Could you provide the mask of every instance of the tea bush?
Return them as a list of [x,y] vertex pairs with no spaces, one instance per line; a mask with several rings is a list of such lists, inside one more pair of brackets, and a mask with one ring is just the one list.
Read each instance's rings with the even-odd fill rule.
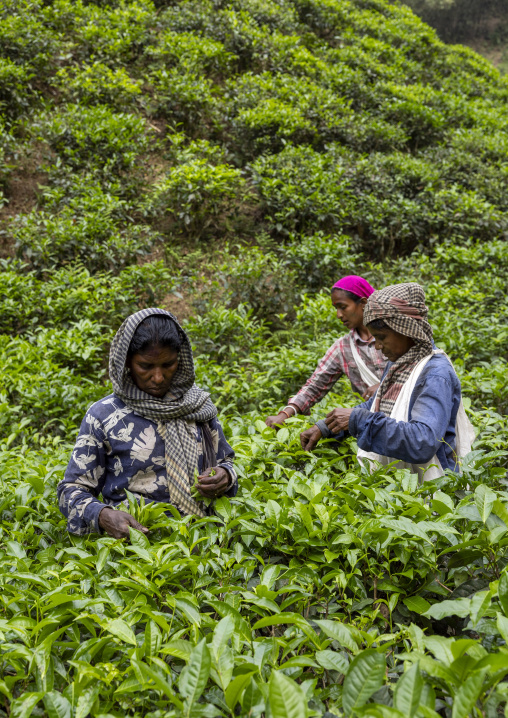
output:
[[225,162],[222,150],[205,141],[193,143],[186,148],[181,146],[181,135],[176,135],[172,140],[175,164],[168,172],[167,177],[155,184],[146,210],[161,216],[169,214],[173,220],[172,231],[182,232],[197,239],[223,232],[225,227],[240,213],[249,200],[251,192],[241,171]]
[[0,111],[5,117],[9,119],[17,116],[27,109],[34,94],[32,87],[32,83],[35,73],[25,67],[17,65],[9,60],[0,57]]
[[124,170],[132,167],[140,153],[147,148],[146,124],[143,118],[124,113],[114,113],[106,106],[98,106],[91,108],[85,108],[78,105],[68,105],[65,111],[55,117],[43,116],[39,119],[41,139],[45,139],[64,162],[77,169],[96,166],[105,172]]
[[0,275],[0,330],[2,334],[14,334],[32,331],[37,327],[54,325],[68,327],[78,319],[86,319],[113,327],[118,326],[121,321],[140,306],[157,304],[175,287],[172,275],[161,262],[147,263],[141,266],[131,266],[118,273],[108,272],[92,273],[80,264],[59,268],[41,279],[36,271],[28,270],[26,265],[13,261],[4,261]]
[[[61,347],[55,346],[56,351],[48,351],[48,345],[44,346],[44,332],[37,338],[43,341],[34,344],[24,339],[12,339],[4,335],[0,335],[0,352],[2,360],[2,373],[0,381],[0,393],[6,403],[4,407],[5,430],[10,433],[15,430],[17,414],[24,422],[24,427],[29,426],[33,430],[39,429],[43,433],[55,433],[63,435],[72,430],[79,421],[90,402],[99,399],[105,390],[96,376],[93,380],[56,362],[54,357],[63,351],[68,362],[82,370],[89,360],[90,350],[85,340],[86,336],[77,344],[72,332],[67,331],[65,337],[60,337]],[[52,332],[50,341],[56,344],[59,337]],[[96,336],[100,332],[99,328],[93,327],[92,336]],[[100,352],[100,345],[94,352]],[[38,373],[33,373],[36,366]],[[78,326],[77,335],[81,333]]]
[[58,35],[44,21],[44,4],[39,0],[16,0],[9,2],[4,0],[0,7],[0,15],[2,26],[2,32],[0,40],[0,54],[4,59],[16,64],[26,71],[35,70],[40,77],[49,77],[56,67],[55,57],[62,48]]
[[13,144],[13,139],[3,124],[0,123],[0,193],[1,191],[0,200],[2,205],[5,203],[4,192],[6,188],[8,178],[14,166],[9,162],[9,156],[12,150]]
[[[505,705],[507,582],[502,539],[507,497],[492,474],[493,489],[478,481],[473,466],[461,481],[470,485],[461,500],[451,478],[442,479],[438,487],[418,488],[407,473],[374,475],[368,482],[340,469],[334,452],[323,447],[302,472],[298,467],[298,418],[276,436],[262,425],[245,435],[246,425],[236,422],[231,427],[244,487],[239,499],[217,501],[216,516],[192,522],[161,513],[162,507],[131,507],[150,528],[149,538],[133,532],[130,545],[105,537],[68,540],[53,499],[55,482],[66,458],[66,446],[42,446],[37,453],[24,449],[22,471],[13,450],[2,449],[2,481],[17,490],[2,494],[3,530],[8,535],[2,560],[3,579],[2,662],[7,669],[2,692],[9,701],[21,684],[28,688],[12,702],[14,713],[39,705],[81,715],[101,709],[136,715],[176,715],[197,710],[211,716],[267,712],[273,715],[387,715],[430,715],[453,702],[455,715],[467,715],[473,705],[492,712]],[[452,636],[438,634],[443,617]],[[465,574],[464,561],[475,566]]]
[[145,46],[149,42],[150,26],[156,21],[153,4],[150,0],[141,0],[140,2],[114,3],[110,7],[93,4],[78,5],[77,21],[74,33],[79,56],[92,59],[98,59],[106,63],[121,64],[132,62],[141,54]]
[[252,166],[254,181],[263,199],[271,229],[281,232],[284,230],[301,231],[311,228],[321,228],[325,231],[340,226],[346,214],[350,200],[349,187],[342,167],[329,156],[318,153],[310,148],[289,146],[277,155],[260,157]]
[[226,52],[223,44],[205,37],[200,37],[188,32],[176,32],[172,30],[166,30],[159,38],[158,44],[147,48],[146,53],[157,65],[161,65],[167,68],[170,65],[176,65],[180,72],[189,72],[216,74],[229,71],[236,57],[230,53]]
[[102,207],[98,204],[91,213],[86,211],[82,217],[77,216],[72,206],[65,210],[58,216],[48,216],[41,212],[36,212],[26,216],[13,227],[12,234],[15,240],[18,256],[37,268],[52,268],[73,260],[79,260],[91,270],[124,266],[135,261],[137,255],[149,252],[152,241],[147,226],[129,226],[121,229],[111,216],[112,207]]
[[[0,239],[0,717],[101,718],[244,717],[493,718],[508,711],[508,562],[507,281],[508,81],[469,49],[447,46],[406,8],[381,0],[78,0],[11,0],[0,4],[0,182],[7,203]],[[128,314],[152,305],[167,306],[181,316],[195,350],[197,383],[210,392],[235,453],[241,488],[235,499],[219,499],[206,519],[180,518],[171,507],[130,503],[129,510],[151,529],[147,537],[133,531],[130,543],[102,536],[69,537],[54,494],[69,457],[78,425],[89,404],[108,393],[107,356],[111,337]],[[359,273],[377,287],[400,281],[419,281],[425,288],[436,344],[447,351],[461,379],[466,407],[478,433],[473,452],[463,462],[463,472],[419,486],[409,473],[385,466],[370,476],[357,465],[355,441],[323,442],[312,452],[302,452],[298,433],[335,406],[354,406],[361,399],[341,380],[308,417],[294,417],[275,433],[262,422],[303,385],[319,359],[341,333],[328,290],[340,275]]]
[[123,67],[113,70],[103,63],[96,62],[90,65],[79,68],[64,68],[56,74],[55,83],[59,90],[67,95],[71,101],[78,102],[82,105],[95,104],[107,104],[120,109],[124,109],[134,104],[137,97],[141,94],[140,81],[131,79]]
[[183,72],[178,68],[153,70],[150,77],[153,89],[152,112],[154,116],[169,120],[173,126],[182,125],[192,138],[197,131],[200,135],[206,126],[213,121],[215,100],[211,81],[192,71],[187,70]]
[[238,357],[249,357],[252,349],[261,343],[269,341],[269,332],[267,327],[253,316],[254,312],[253,308],[247,308],[244,304],[240,304],[233,309],[222,307],[212,308],[203,315],[198,314],[190,319],[186,327],[187,331],[191,337],[194,351],[199,358],[213,362],[220,362],[223,355],[227,354],[229,358]]

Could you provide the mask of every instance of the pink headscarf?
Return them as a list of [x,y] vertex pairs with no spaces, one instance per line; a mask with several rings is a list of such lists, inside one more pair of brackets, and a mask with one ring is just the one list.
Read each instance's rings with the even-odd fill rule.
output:
[[363,278],[357,275],[348,275],[339,280],[333,285],[332,289],[339,289],[351,292],[360,297],[369,297],[373,294],[375,290],[369,282]]

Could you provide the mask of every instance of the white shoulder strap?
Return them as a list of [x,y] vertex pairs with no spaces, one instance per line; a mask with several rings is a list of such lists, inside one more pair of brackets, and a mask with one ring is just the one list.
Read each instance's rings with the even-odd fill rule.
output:
[[[430,359],[432,355],[428,355],[421,360],[413,369],[408,379],[404,384],[402,388],[391,412],[389,416],[397,421],[408,422],[410,401],[415,385],[425,366]],[[371,471],[375,470],[378,465],[387,465],[393,462],[397,462],[396,467],[401,469],[408,468],[421,477],[423,474],[421,469],[402,461],[399,461],[390,457],[358,449],[357,455],[361,466],[365,465],[365,461],[367,461]],[[433,457],[432,461],[427,466],[427,471],[425,473],[428,479],[435,478],[435,470],[434,466],[437,461],[438,473],[439,477],[443,473],[437,457]],[[375,397],[370,408],[371,413],[375,411],[374,407],[376,402]]]
[[[432,355],[427,356],[418,363],[405,383],[397,399],[390,415],[394,419],[398,421],[408,421],[410,399],[417,381],[423,369],[432,356],[444,353],[453,368],[452,360],[441,350],[434,350]],[[465,412],[462,397],[456,419],[456,443],[455,450],[458,461],[471,451],[475,435],[474,429]],[[399,461],[396,468],[409,468],[418,475],[420,480],[430,480],[440,477],[444,472],[436,455],[425,466],[418,466]],[[359,461],[363,465],[362,459],[369,461],[370,469],[374,470],[378,464],[386,465],[395,461],[395,459],[359,449],[358,454]],[[375,399],[371,407],[372,412],[375,403]]]
[[417,382],[424,368],[433,355],[427,355],[416,364],[407,380],[404,384],[396,400],[391,412],[390,417],[398,421],[402,421],[407,422],[409,417],[409,408],[411,397]]
[[359,352],[353,337],[352,331],[349,336],[350,345],[353,357],[358,368],[362,379],[368,387],[378,383],[379,379],[374,373],[364,362]]

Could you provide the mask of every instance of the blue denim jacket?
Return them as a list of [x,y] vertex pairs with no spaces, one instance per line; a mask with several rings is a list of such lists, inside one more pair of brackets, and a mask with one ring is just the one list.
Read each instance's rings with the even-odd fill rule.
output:
[[[354,408],[349,421],[349,431],[357,440],[358,445],[361,449],[415,464],[424,464],[431,460],[436,453],[443,469],[458,471],[454,453],[455,445],[455,427],[457,414],[461,399],[461,387],[460,382],[448,359],[443,355],[434,355],[425,366],[415,386],[410,400],[408,422],[398,422],[381,412],[369,412],[374,397]],[[383,374],[383,379],[392,364],[388,363]]]

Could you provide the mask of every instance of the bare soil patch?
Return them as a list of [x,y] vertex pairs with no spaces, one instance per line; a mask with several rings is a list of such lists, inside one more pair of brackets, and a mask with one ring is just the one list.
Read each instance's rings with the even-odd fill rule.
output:
[[8,219],[19,214],[26,214],[33,210],[37,203],[40,186],[45,185],[46,175],[40,168],[42,157],[39,152],[34,152],[27,156],[21,157],[18,165],[13,171],[8,180],[6,192],[8,203],[1,211],[1,217],[3,220]]
[[168,294],[161,303],[161,307],[169,311],[176,317],[179,322],[182,322],[188,319],[195,314],[195,308],[193,305],[191,295],[187,295],[184,292],[180,298],[173,294]]
[[42,158],[41,152],[35,151],[29,155],[22,156],[17,167],[13,170],[8,179],[5,194],[8,201],[0,210],[0,257],[14,256],[14,246],[7,229],[10,222],[16,216],[29,213],[37,206],[40,189],[46,182],[46,174],[40,169]]

